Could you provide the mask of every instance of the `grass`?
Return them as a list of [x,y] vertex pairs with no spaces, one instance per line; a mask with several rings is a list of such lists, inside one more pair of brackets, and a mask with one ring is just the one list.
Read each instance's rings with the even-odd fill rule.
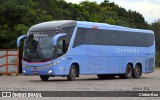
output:
[[160,70],[160,66],[158,66],[156,67],[154,68]]

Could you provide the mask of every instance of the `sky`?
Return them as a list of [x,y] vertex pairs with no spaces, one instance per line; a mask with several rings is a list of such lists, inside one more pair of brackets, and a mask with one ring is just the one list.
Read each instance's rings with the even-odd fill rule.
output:
[[[153,22],[158,20],[159,18],[160,20],[160,0],[108,0],[111,2],[115,2],[113,3],[117,4],[121,7],[125,8],[127,10],[137,11],[138,12],[143,15],[143,16],[148,23],[153,23]],[[77,3],[77,4],[85,0],[64,0],[68,2]],[[98,3],[99,4],[105,0],[87,0],[90,1],[94,1]]]

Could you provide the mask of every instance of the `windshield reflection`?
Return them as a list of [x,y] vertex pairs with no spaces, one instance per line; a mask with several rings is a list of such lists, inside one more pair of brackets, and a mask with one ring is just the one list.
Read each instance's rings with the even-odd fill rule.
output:
[[36,62],[49,60],[54,58],[54,56],[55,48],[52,43],[53,36],[54,36],[58,33],[55,31],[46,31],[44,32],[30,32],[28,38],[27,38],[25,43],[24,50],[23,60],[25,60],[31,62]]

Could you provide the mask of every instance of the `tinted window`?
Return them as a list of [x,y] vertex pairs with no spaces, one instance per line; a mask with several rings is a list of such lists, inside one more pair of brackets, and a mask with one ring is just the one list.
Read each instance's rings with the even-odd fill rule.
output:
[[124,31],[108,30],[97,29],[83,28],[78,28],[74,43],[73,47],[74,47],[85,44],[99,45],[103,45],[118,46],[131,46],[144,47],[148,47],[153,45],[154,41],[154,36],[155,35],[146,33],[130,32]]
[[67,44],[65,46],[67,47],[65,47],[67,51],[69,46],[69,45],[73,32],[75,27],[73,26],[69,27],[65,27],[60,30],[60,33],[66,33],[67,35],[63,37],[62,41],[63,40],[65,40],[65,44]]

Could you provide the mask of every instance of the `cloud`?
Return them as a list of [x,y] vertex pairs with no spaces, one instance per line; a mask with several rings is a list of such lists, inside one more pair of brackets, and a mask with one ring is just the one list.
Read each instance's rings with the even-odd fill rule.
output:
[[111,0],[109,1],[113,1],[120,6],[126,8],[127,10],[132,9],[130,10],[136,11],[140,13],[144,16],[145,20],[150,23],[158,19],[159,17],[160,19],[160,13],[156,12],[159,11],[160,11],[160,7],[159,4],[160,6],[160,1],[158,0]]

